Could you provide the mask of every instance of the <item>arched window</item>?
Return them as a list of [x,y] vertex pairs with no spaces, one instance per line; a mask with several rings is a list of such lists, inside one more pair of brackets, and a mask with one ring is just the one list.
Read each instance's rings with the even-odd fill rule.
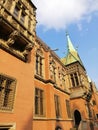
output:
[[38,75],[43,76],[43,53],[39,48],[36,53],[36,74]]

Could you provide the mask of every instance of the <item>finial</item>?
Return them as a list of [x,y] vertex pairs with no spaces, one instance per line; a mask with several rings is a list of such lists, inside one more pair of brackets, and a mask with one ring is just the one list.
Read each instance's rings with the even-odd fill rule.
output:
[[66,36],[70,35],[69,34],[67,30],[66,32]]

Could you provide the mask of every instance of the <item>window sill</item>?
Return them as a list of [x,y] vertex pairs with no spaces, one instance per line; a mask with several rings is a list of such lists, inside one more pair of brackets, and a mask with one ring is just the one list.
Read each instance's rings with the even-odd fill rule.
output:
[[44,82],[45,82],[45,78],[44,80],[43,76],[36,74],[35,73],[35,78],[40,80]]
[[14,109],[9,109],[5,108],[7,109],[3,108],[0,108],[0,112],[3,113],[10,113],[10,114],[14,113],[13,110]]
[[43,120],[48,119],[44,116],[46,115],[41,115],[43,116],[39,115],[40,116],[37,115],[36,115],[32,118],[35,120]]

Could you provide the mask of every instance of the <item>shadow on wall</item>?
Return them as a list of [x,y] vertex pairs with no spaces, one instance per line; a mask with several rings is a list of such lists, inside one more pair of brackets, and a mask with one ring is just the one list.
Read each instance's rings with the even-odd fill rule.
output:
[[32,52],[31,54],[32,49],[27,56],[27,62],[30,63],[31,61]]
[[27,121],[26,123],[25,121],[25,124],[22,130],[32,130],[32,129],[33,122],[32,124],[33,120],[32,114]]
[[58,126],[54,129],[57,130],[64,130],[59,126]]
[[94,130],[94,126],[92,122],[90,122],[90,129],[93,130]]
[[56,121],[56,123],[55,130],[64,130],[60,122],[61,121]]

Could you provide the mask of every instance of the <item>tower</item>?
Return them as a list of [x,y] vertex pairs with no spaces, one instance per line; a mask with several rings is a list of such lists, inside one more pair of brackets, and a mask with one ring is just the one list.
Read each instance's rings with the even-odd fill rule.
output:
[[[86,70],[78,53],[76,49],[75,49],[71,40],[68,33],[66,33],[67,41],[67,55],[63,58],[61,60],[66,67],[67,74],[69,78],[69,85],[68,85],[70,89],[72,94],[71,96],[73,97],[75,96],[82,96],[85,91],[89,92],[88,91],[90,90],[89,85],[88,77],[86,71]],[[79,92],[78,95],[75,94],[74,96],[74,92],[77,93],[75,92],[79,90],[80,91],[81,89],[81,95]]]
[[68,79],[68,83],[67,85],[70,91],[70,99],[72,114],[72,116],[74,120],[74,127],[77,128],[81,127],[82,125],[82,129],[84,124],[83,123],[86,118],[92,118],[91,107],[90,103],[89,103],[91,99],[92,94],[91,91],[90,85],[86,71],[86,70],[78,53],[76,49],[75,49],[71,40],[68,33],[66,34],[67,40],[67,55],[63,58],[60,60],[62,61],[66,68],[66,72],[69,80]]

